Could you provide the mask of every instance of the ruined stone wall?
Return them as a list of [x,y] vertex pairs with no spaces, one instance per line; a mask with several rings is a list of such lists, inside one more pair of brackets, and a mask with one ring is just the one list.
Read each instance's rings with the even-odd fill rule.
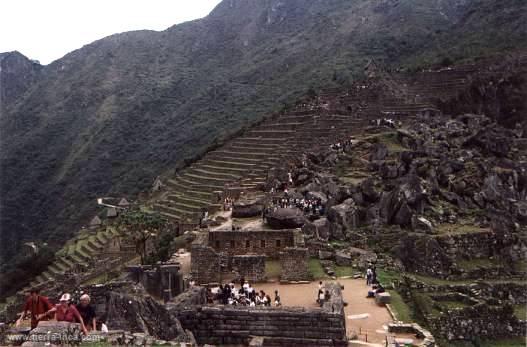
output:
[[295,230],[276,230],[254,231],[221,231],[210,231],[209,234],[208,244],[218,252],[224,253],[230,256],[248,254],[252,254],[265,255],[274,258],[278,258],[280,251],[287,247],[295,246]]
[[346,346],[346,332],[342,298],[340,286],[336,284],[329,286],[331,297],[323,308],[312,309],[293,307],[240,307],[216,305],[206,306],[191,306],[184,308],[180,306],[173,311],[180,321],[184,329],[192,331],[199,344],[232,345],[247,344],[252,336],[264,337],[264,345],[291,346]]
[[433,319],[429,319],[428,322],[433,331],[437,332],[449,340],[473,340],[476,338],[486,338],[493,339],[502,337],[525,336],[526,332],[526,327],[525,322],[519,321],[513,314],[513,309],[511,305],[499,306],[491,306],[483,303],[474,306],[456,310],[451,310],[446,314],[442,314],[438,317]]
[[198,284],[217,283],[221,283],[221,256],[212,248],[200,243],[193,243],[191,249],[191,273],[192,277],[196,282]]
[[250,282],[261,282],[266,279],[265,272],[265,261],[266,257],[262,255],[240,255],[232,257],[232,267],[241,279],[242,277]]
[[440,246],[448,253],[458,258],[465,258],[468,254],[472,258],[486,258],[498,255],[505,249],[516,259],[526,259],[527,255],[527,245],[524,244],[521,239],[507,239],[510,238],[515,238],[515,235],[510,235],[505,239],[501,241],[497,239],[497,235],[491,231],[484,231],[469,233],[448,235],[442,236],[436,238]]
[[157,298],[163,298],[169,301],[172,296],[176,296],[184,290],[184,284],[182,275],[179,273],[180,265],[177,263],[165,263],[167,264],[147,265],[140,265],[128,266],[129,277],[135,282],[140,282],[149,294]]
[[308,269],[309,253],[307,248],[289,247],[283,250],[280,254],[281,273],[280,280],[283,281],[300,281],[309,280],[311,276]]

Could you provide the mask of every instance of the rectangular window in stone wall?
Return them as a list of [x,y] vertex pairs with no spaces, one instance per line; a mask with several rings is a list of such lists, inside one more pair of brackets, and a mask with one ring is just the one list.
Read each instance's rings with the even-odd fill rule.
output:
[[231,248],[235,248],[235,241],[233,240],[230,241],[230,246]]
[[281,240],[276,240],[276,247],[281,247]]
[[265,240],[261,240],[260,245],[261,243],[261,248],[265,248]]
[[220,247],[220,241],[216,241],[215,244],[215,246],[218,250]]
[[248,240],[246,240],[245,246],[246,248],[250,248],[250,241]]

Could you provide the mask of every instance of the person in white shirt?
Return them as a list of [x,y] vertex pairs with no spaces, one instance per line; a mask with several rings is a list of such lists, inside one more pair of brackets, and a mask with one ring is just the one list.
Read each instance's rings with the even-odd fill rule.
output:
[[366,284],[371,286],[372,282],[373,273],[370,267],[368,267],[366,271]]

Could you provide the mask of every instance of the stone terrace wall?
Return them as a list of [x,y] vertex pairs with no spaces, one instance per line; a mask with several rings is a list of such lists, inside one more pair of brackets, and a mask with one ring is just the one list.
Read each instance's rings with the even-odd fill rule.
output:
[[199,243],[193,243],[191,249],[192,258],[191,259],[191,270],[192,278],[195,280],[197,284],[218,283],[221,281],[221,256],[212,248]]
[[489,230],[487,231],[483,231],[471,233],[459,234],[440,236],[436,238],[440,246],[448,253],[454,255],[458,258],[464,258],[467,254],[474,258],[487,258],[496,254],[492,254],[500,251],[500,248],[512,244],[517,245],[509,250],[516,259],[523,259],[527,258],[526,245],[520,242],[522,240],[508,240],[500,246],[501,245],[497,243],[496,234]]
[[241,344],[247,344],[253,335],[264,337],[264,345],[293,346],[346,346],[346,332],[342,298],[340,286],[336,284],[329,285],[331,298],[323,307],[313,309],[293,307],[239,307],[214,305],[216,306],[189,306],[185,308],[180,306],[173,312],[181,322],[183,328],[192,331],[199,344],[234,345]]
[[300,281],[309,280],[311,276],[310,276],[308,268],[309,254],[307,248],[288,247],[283,250],[280,254],[281,273],[280,280],[283,281]]
[[526,326],[525,321],[521,321],[513,316],[513,309],[511,305],[499,306],[491,306],[483,303],[474,306],[456,310],[451,310],[446,314],[442,314],[436,319],[429,319],[428,322],[432,329],[449,340],[472,340],[483,337],[491,339],[515,336],[525,336],[526,332]]
[[242,277],[250,282],[261,282],[266,279],[265,272],[265,261],[266,257],[262,255],[240,255],[232,257],[232,267],[237,273],[241,277]]
[[294,246],[295,244],[295,230],[276,230],[254,231],[222,231],[210,231],[209,234],[208,244],[218,252],[224,253],[230,256],[248,254],[252,254],[265,255],[274,258],[278,258],[279,254],[284,248]]

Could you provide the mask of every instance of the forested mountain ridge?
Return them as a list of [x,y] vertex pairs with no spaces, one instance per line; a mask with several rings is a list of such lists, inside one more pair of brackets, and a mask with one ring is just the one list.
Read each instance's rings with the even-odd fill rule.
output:
[[436,63],[457,61],[525,47],[527,32],[527,4],[520,0],[493,1],[489,0],[382,0],[377,1],[347,0],[224,0],[206,18],[174,26],[162,32],[137,31],[113,35],[87,45],[44,67],[37,66],[28,83],[11,78],[13,85],[21,86],[12,98],[2,97],[0,124],[0,197],[1,263],[17,261],[14,255],[22,243],[31,240],[46,240],[53,247],[57,247],[81,225],[91,218],[95,210],[95,198],[104,195],[133,195],[149,187],[156,176],[203,152],[213,143],[279,109],[311,87],[323,87],[345,84],[362,77],[362,68],[372,58],[390,67],[414,69]]

